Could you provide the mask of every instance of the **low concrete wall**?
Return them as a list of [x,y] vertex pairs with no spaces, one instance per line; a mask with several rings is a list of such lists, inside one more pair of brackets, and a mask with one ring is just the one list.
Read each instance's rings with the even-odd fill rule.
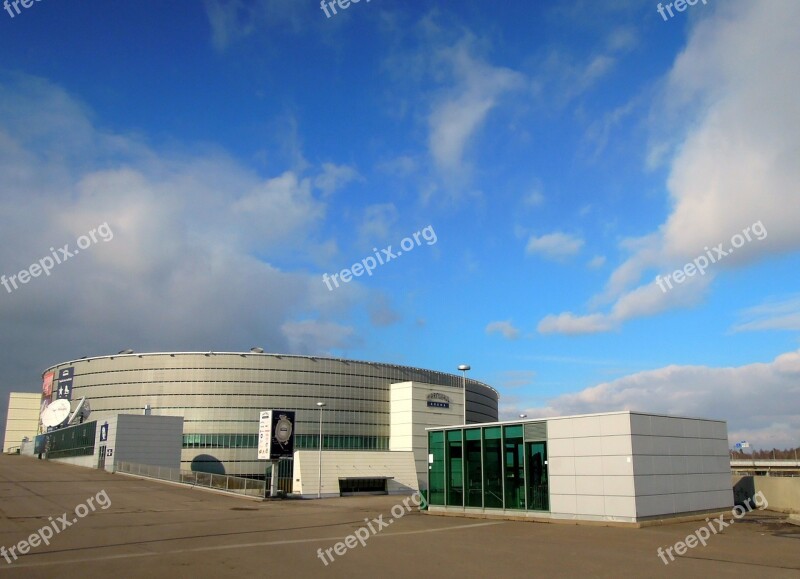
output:
[[734,476],[732,478],[735,504],[743,504],[747,498],[751,498],[760,491],[768,503],[768,509],[781,512],[792,513],[800,513],[800,477]]

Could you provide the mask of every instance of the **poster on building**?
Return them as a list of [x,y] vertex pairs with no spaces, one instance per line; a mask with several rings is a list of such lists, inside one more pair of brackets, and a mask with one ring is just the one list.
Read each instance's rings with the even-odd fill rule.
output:
[[292,458],[294,449],[294,434],[295,412],[283,410],[260,411],[258,450],[258,460],[278,460],[282,458]]
[[43,396],[49,398],[52,394],[52,390],[53,382],[55,374],[53,372],[49,372],[44,375],[43,379],[42,390]]

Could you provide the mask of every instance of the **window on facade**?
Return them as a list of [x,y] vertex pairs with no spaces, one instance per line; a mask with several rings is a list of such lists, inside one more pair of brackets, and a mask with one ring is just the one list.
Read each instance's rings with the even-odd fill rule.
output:
[[484,454],[483,472],[484,482],[484,508],[503,508],[503,450],[501,444],[501,428],[498,426],[484,428],[483,438]]

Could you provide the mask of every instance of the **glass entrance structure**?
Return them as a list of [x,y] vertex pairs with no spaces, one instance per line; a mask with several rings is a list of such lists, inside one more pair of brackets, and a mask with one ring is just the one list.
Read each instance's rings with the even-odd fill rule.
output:
[[519,511],[549,511],[547,440],[546,422],[528,422],[496,425],[447,427],[428,431],[429,468],[428,472],[429,504],[454,507]]

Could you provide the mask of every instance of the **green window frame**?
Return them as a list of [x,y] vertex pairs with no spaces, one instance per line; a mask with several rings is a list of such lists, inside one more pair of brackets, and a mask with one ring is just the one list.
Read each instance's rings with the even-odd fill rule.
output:
[[463,471],[463,430],[447,430],[446,459],[447,468],[446,503],[449,506],[464,506]]

